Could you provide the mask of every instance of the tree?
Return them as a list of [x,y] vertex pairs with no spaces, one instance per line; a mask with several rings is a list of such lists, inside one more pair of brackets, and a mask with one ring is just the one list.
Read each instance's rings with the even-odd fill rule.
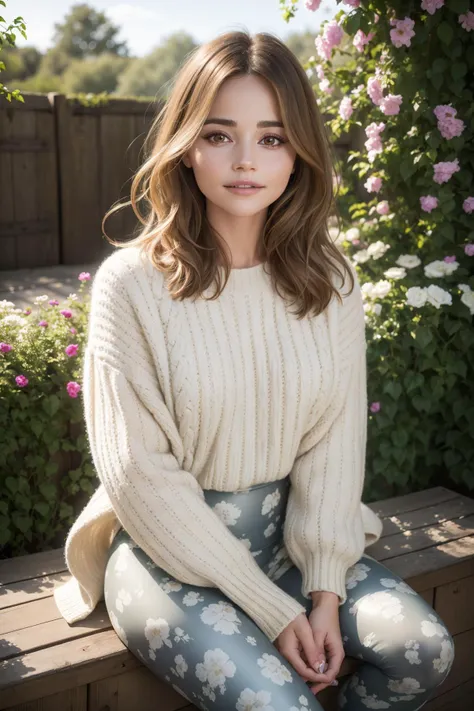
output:
[[[0,16],[0,53],[4,47],[15,47],[16,37],[16,33],[21,33],[24,38],[27,39],[26,30],[26,26],[22,17],[19,16],[15,18],[13,22],[8,25],[6,25],[4,18]],[[2,95],[10,102],[12,97],[20,101],[25,102],[18,89],[12,91],[0,81],[0,95]],[[6,68],[5,63],[0,60],[0,72],[3,72]],[[5,0],[0,0],[0,6],[6,7],[6,3]]]
[[120,78],[116,94],[123,96],[155,96],[159,95],[159,99],[167,96],[170,84],[187,55],[198,46],[190,35],[184,32],[178,32],[171,35],[158,47],[145,57],[136,59],[131,62],[128,68]]
[[86,60],[73,60],[62,76],[62,91],[66,93],[99,93],[104,92],[111,93],[115,92],[120,75],[126,70],[127,66],[132,60],[126,57],[121,57],[109,53],[105,53],[98,57],[90,58]]

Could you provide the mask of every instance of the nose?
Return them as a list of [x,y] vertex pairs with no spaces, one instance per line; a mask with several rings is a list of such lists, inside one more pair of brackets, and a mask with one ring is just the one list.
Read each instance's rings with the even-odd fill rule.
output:
[[252,154],[252,145],[251,141],[249,142],[242,142],[235,152],[233,163],[233,169],[236,170],[246,171],[255,169],[255,163],[254,158]]

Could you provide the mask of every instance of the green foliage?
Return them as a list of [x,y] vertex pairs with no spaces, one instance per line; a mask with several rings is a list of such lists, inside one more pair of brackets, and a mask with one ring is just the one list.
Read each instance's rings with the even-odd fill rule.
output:
[[[443,484],[468,494],[474,492],[474,430],[474,372],[473,349],[474,278],[472,270],[474,234],[473,215],[463,208],[465,199],[473,197],[474,139],[474,104],[471,78],[474,68],[474,33],[462,29],[459,15],[470,10],[469,0],[449,0],[432,15],[421,9],[421,2],[366,0],[356,9],[345,6],[335,18],[350,38],[332,51],[331,61],[312,56],[306,66],[315,73],[314,88],[321,111],[330,116],[328,127],[334,140],[351,130],[360,136],[359,146],[336,166],[341,182],[337,205],[345,227],[337,242],[357,267],[362,286],[366,316],[369,412],[366,494],[370,500]],[[368,80],[377,76],[382,81],[383,93],[402,96],[399,114],[386,115],[367,93]],[[464,125],[461,134],[450,138],[443,136],[433,111],[438,106],[451,106]],[[392,44],[390,18],[401,20],[408,17],[415,22],[409,47]],[[369,159],[365,127],[383,122],[382,150]],[[457,160],[460,170],[444,183],[434,182],[434,164]],[[352,45],[353,36],[360,30],[374,35],[361,52]],[[360,183],[377,176],[383,181],[379,193],[363,191]],[[421,209],[420,196],[434,196],[439,202],[430,213]],[[353,113],[344,119],[340,112],[342,99],[351,98]],[[295,12],[297,3],[280,3],[286,18]],[[333,92],[323,92],[321,71]],[[342,53],[346,59],[343,66],[336,61]],[[406,263],[405,271],[394,272]],[[384,215],[382,202],[389,206]]]
[[[3,16],[0,16],[0,52],[6,47],[15,47],[17,33],[20,33],[26,40],[26,26],[21,16],[15,18],[8,26]],[[20,93],[19,89],[11,90],[0,81],[0,96],[4,96],[10,103],[13,98],[21,102],[25,102]],[[6,69],[4,61],[0,61],[0,74]],[[6,0],[0,0],[0,7],[6,7]]]
[[121,75],[125,72],[127,67],[132,60],[109,53],[105,53],[95,58],[92,58],[86,61],[80,60],[75,60],[71,62],[62,77],[62,90],[66,93],[111,93],[115,92]]
[[[98,485],[84,430],[81,394],[74,391],[68,383],[82,383],[82,359],[85,347],[89,302],[86,281],[82,281],[77,294],[70,295],[61,305],[49,305],[47,296],[37,298],[31,309],[17,309],[12,302],[0,301],[0,480],[0,558],[29,553],[60,545],[75,516]],[[78,345],[77,355],[65,353],[69,345]],[[24,386],[15,379],[23,374],[29,382]],[[39,326],[40,321],[46,322],[47,326]]]
[[103,12],[97,11],[86,3],[81,3],[72,6],[63,23],[56,23],[53,41],[54,47],[58,52],[62,52],[69,57],[77,59],[84,59],[98,56],[104,53],[110,53],[123,57],[128,56],[128,49],[126,43],[118,40],[116,36],[120,33],[120,28],[111,23]]

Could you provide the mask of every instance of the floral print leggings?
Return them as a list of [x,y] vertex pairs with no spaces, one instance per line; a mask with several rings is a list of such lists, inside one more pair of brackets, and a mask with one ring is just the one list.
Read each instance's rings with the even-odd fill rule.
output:
[[[113,627],[124,644],[161,680],[169,684],[187,700],[203,711],[322,711],[322,707],[305,682],[253,621],[218,589],[187,585],[176,580],[155,564],[122,528],[112,542],[105,574],[104,597]],[[454,657],[453,639],[431,606],[401,579],[365,553],[348,571],[346,579],[348,600],[339,607],[340,625],[346,656],[358,658],[364,663],[341,686],[338,697],[338,708],[353,711],[365,709],[400,709],[412,711],[422,708],[449,673]],[[290,483],[288,476],[280,481],[255,486],[244,491],[230,492],[204,491],[206,501],[239,539],[249,548],[258,564],[277,585],[311,610],[311,599],[301,595],[301,574],[288,557],[283,541],[283,523]]]

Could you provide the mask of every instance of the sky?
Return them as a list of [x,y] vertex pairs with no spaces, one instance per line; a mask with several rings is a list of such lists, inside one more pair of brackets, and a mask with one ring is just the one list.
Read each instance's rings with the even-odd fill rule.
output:
[[177,31],[186,31],[199,42],[204,42],[226,31],[244,29],[253,34],[260,31],[270,32],[283,40],[290,32],[310,30],[317,34],[320,22],[333,17],[338,9],[336,0],[324,0],[317,12],[308,11],[301,0],[295,18],[286,23],[281,17],[278,0],[157,0],[131,0],[122,2],[115,0],[7,0],[7,8],[2,13],[7,23],[19,15],[23,17],[27,27],[27,41],[19,36],[17,46],[34,45],[43,52],[51,46],[55,23],[61,22],[74,4],[85,2],[98,11],[103,11],[114,23],[122,28],[119,39],[126,40],[131,54],[135,56],[141,56],[148,53],[168,35]]

